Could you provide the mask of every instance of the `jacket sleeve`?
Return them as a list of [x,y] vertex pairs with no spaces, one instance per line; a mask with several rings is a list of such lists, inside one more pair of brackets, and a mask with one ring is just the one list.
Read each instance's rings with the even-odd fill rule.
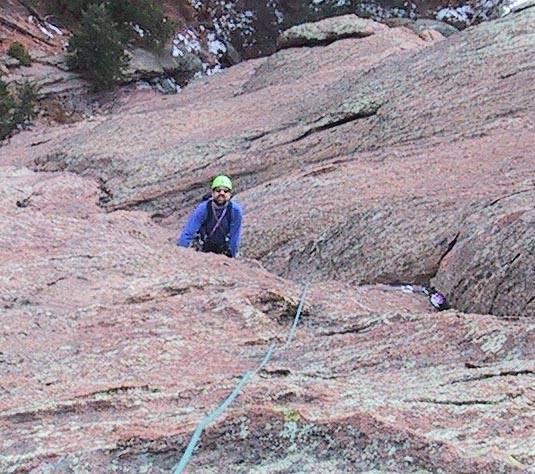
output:
[[190,216],[179,237],[176,242],[178,246],[185,247],[189,247],[195,237],[199,231],[203,223],[206,218],[206,213],[207,209],[206,202],[203,202],[198,205]]
[[241,237],[242,219],[243,215],[241,206],[237,203],[233,201],[232,204],[232,213],[231,226],[229,234],[229,249],[231,257],[236,257],[238,254],[240,243]]

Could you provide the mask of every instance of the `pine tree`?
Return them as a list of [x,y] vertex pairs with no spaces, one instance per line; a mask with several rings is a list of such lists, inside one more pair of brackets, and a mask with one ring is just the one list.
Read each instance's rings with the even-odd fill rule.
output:
[[7,52],[8,55],[19,60],[20,64],[24,66],[30,66],[32,61],[30,55],[24,46],[24,45],[17,41],[12,43]]
[[9,134],[13,127],[11,118],[15,106],[15,102],[13,98],[9,92],[7,88],[7,84],[0,78],[0,140],[3,140]]
[[[123,34],[126,39],[130,40],[135,38],[140,43],[157,50],[163,48],[167,39],[171,36],[174,27],[173,23],[164,16],[162,9],[159,3],[154,0],[109,0],[107,3],[107,8],[113,18],[121,27]],[[133,34],[136,25],[144,31],[143,38],[136,38],[137,34]]]
[[36,116],[36,108],[38,88],[35,84],[29,82],[25,82],[18,86],[8,88],[7,84],[0,78],[0,141],[9,136],[13,130],[22,125],[23,125]]
[[53,12],[62,16],[67,16],[71,15],[75,18],[80,18],[83,11],[87,10],[89,5],[102,3],[102,0],[49,0],[50,7]]
[[123,49],[123,40],[117,26],[104,4],[99,5],[93,4],[82,14],[81,29],[73,35],[68,46],[73,53],[69,59],[70,66],[83,72],[94,85],[97,90],[110,89],[125,78],[125,70],[130,60]]

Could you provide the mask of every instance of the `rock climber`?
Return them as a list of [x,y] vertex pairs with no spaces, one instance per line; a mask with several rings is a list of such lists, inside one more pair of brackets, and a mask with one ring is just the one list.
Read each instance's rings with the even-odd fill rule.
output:
[[218,175],[211,181],[211,193],[198,205],[190,216],[177,241],[177,246],[188,247],[192,246],[198,251],[222,254],[234,259],[238,254],[240,244],[242,221],[242,209],[239,203],[231,200],[233,187],[231,179],[225,175]]

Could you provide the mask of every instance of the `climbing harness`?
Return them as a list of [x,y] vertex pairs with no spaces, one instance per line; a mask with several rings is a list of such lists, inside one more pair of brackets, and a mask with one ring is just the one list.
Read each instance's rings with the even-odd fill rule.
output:
[[209,240],[214,234],[217,229],[220,225],[227,213],[227,212],[229,205],[225,206],[220,216],[218,217],[215,209],[213,201],[212,200],[211,205],[212,206],[209,205],[208,213],[209,212],[211,211],[212,215],[215,220],[216,221],[214,226],[210,232],[206,237],[206,240]]
[[[254,375],[259,372],[270,359],[274,352],[275,344],[271,344],[265,354],[258,366],[252,371],[245,372],[239,382],[234,389],[222,403],[199,423],[180,461],[173,470],[173,474],[181,474],[186,467],[192,455],[194,449],[201,436],[203,429],[220,416],[238,395],[242,389],[251,378]],[[305,296],[309,286],[307,282],[300,297],[300,301],[286,342],[285,347],[291,342],[294,336],[301,312],[304,304]]]
[[[203,197],[203,201],[206,201],[206,216],[207,216],[201,226],[201,229],[192,242],[192,246],[195,250],[200,251],[219,253],[226,254],[228,251],[229,236],[225,236],[225,243],[221,245],[216,245],[211,242],[211,239],[226,217],[227,223],[227,229],[230,231],[232,219],[232,203],[229,201],[223,210],[220,216],[218,218],[212,199],[208,197]],[[215,223],[210,232],[208,233],[209,224],[211,220]]]

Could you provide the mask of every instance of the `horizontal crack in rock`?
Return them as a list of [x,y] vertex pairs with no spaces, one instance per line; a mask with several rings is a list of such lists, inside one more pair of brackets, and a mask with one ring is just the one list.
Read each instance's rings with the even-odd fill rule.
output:
[[65,277],[60,277],[55,280],[46,284],[49,287],[56,285],[58,282],[68,279]]
[[302,38],[300,37],[288,39],[283,44],[279,46],[279,50],[298,47],[310,47],[327,46],[337,41],[353,38],[356,39],[362,39],[373,35],[374,31],[356,31],[358,32],[339,33],[333,34],[323,38]]
[[404,402],[429,403],[433,404],[448,405],[461,406],[484,405],[496,405],[505,401],[519,397],[522,394],[512,394],[497,400],[481,400],[477,399],[471,400],[440,400],[424,398],[411,400],[404,400]]
[[87,398],[92,397],[96,395],[106,395],[127,393],[135,391],[144,391],[154,393],[161,391],[159,389],[152,387],[146,384],[142,385],[122,385],[110,387],[106,389],[96,391],[85,394],[76,398]]
[[261,372],[262,375],[266,375],[278,377],[283,377],[287,376],[291,374],[291,371],[288,369],[263,369]]
[[353,326],[343,329],[319,333],[320,336],[329,336],[345,334],[362,332],[374,326],[378,323],[378,321],[374,321],[367,324],[360,326]]
[[127,298],[126,301],[127,304],[134,304],[143,303],[149,301],[153,301],[168,297],[180,295],[187,293],[191,291],[191,287],[179,287],[175,288],[171,287],[165,287],[162,289],[163,293],[149,294],[135,295]]
[[482,374],[477,376],[469,377],[452,381],[451,384],[463,383],[475,381],[483,380],[496,377],[514,376],[523,375],[535,374],[535,371],[527,369],[523,370],[513,371],[515,370],[501,372],[492,374]]
[[528,192],[532,192],[535,191],[535,189],[527,189],[523,190],[520,190],[500,197],[494,200],[489,204],[484,207],[489,207],[493,206],[502,200],[521,194]]
[[243,343],[244,346],[263,346],[269,344],[273,342],[282,343],[286,341],[281,337],[277,336],[275,337],[269,337],[265,339],[260,339],[248,340]]
[[318,120],[320,124],[312,127],[302,134],[287,143],[294,143],[307,137],[312,134],[327,130],[347,123],[361,119],[368,118],[376,114],[382,104],[380,103],[370,103],[365,106],[359,111],[347,113],[348,112],[339,112],[327,115]]
[[84,258],[91,259],[97,258],[97,256],[86,254],[82,254],[80,255],[73,255],[57,257],[52,257],[48,260],[53,261],[62,261],[80,258]]

